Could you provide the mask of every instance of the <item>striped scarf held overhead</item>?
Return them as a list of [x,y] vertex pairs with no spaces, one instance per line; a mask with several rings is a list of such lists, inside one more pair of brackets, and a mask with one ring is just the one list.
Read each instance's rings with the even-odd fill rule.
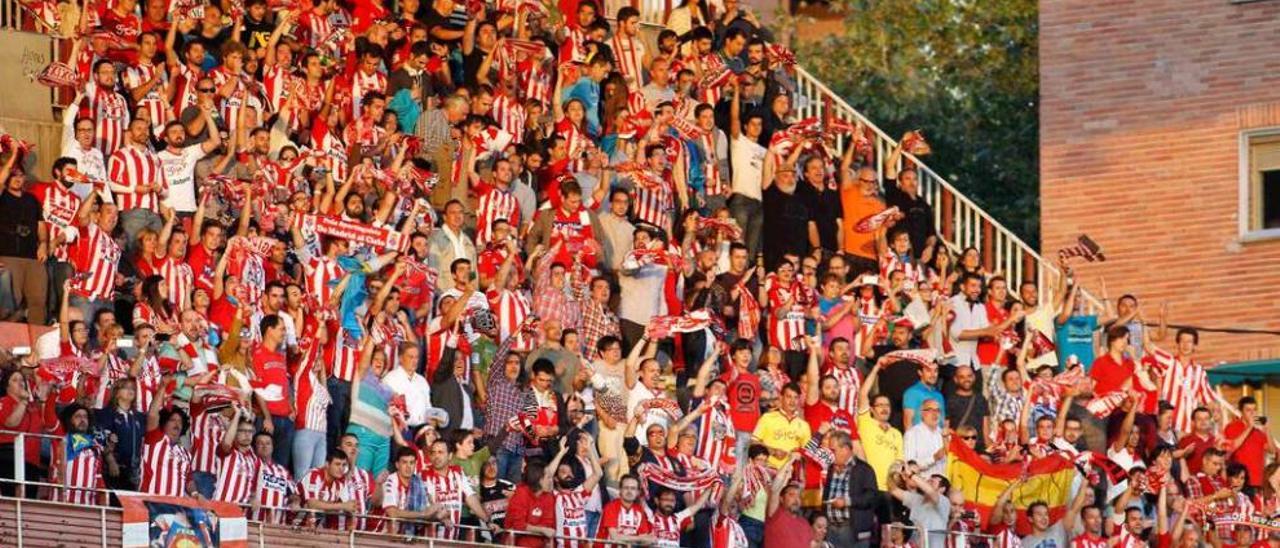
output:
[[680,492],[701,492],[707,489],[714,489],[724,487],[721,478],[721,471],[714,467],[709,467],[698,471],[687,470],[685,475],[680,475],[671,470],[652,463],[644,463],[639,468],[639,473],[647,493],[649,484],[654,484]]
[[370,372],[360,379],[357,396],[351,408],[350,417],[350,423],[364,427],[378,435],[388,437],[392,435],[391,405],[393,393],[378,378]]
[[1085,374],[1081,366],[1076,366],[1067,371],[1047,379],[1037,378],[1032,381],[1030,388],[1031,402],[1034,407],[1044,409],[1055,415],[1061,399],[1069,388],[1076,387],[1082,392],[1087,391],[1090,380]]

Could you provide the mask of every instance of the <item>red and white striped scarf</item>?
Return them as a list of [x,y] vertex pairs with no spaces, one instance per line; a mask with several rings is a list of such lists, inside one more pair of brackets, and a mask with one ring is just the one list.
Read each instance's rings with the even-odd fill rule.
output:
[[1065,372],[1054,376],[1048,379],[1036,378],[1030,384],[1032,406],[1039,406],[1056,411],[1060,400],[1067,389],[1074,386],[1080,388],[1082,392],[1087,390],[1090,379],[1085,374],[1082,367],[1076,366]]
[[762,314],[761,306],[756,297],[740,279],[736,286],[739,292],[738,313],[738,337],[751,339],[757,336]]

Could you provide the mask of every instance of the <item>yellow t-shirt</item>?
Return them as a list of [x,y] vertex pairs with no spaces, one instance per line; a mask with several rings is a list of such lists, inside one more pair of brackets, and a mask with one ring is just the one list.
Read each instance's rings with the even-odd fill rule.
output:
[[860,413],[857,418],[858,431],[868,464],[872,467],[876,474],[878,486],[882,490],[887,489],[888,471],[893,462],[903,458],[903,436],[899,430],[891,426],[886,430],[882,429],[878,422],[871,416],[871,411],[867,410]]
[[[779,411],[774,410],[764,414],[757,423],[753,436],[771,450],[779,450],[789,453],[799,449],[809,442],[811,432],[808,423],[799,415],[789,419]],[[785,457],[779,458],[771,456],[768,462],[769,466],[776,469],[781,467],[785,462]]]

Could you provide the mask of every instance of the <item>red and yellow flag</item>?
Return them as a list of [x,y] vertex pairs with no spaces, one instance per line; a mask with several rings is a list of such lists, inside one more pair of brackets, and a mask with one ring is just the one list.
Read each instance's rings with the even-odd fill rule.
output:
[[1018,513],[1018,534],[1026,534],[1030,529],[1026,517],[1026,511],[1033,502],[1042,501],[1048,505],[1051,519],[1056,521],[1064,515],[1070,499],[1072,482],[1078,472],[1071,460],[1063,455],[1055,454],[1028,462],[997,464],[986,461],[974,450],[957,438],[953,438],[948,449],[949,454],[947,475],[953,489],[960,489],[968,502],[976,506],[984,526],[989,523],[989,517],[1000,494],[1014,481],[1023,478],[1024,482],[1011,493],[1011,499]]

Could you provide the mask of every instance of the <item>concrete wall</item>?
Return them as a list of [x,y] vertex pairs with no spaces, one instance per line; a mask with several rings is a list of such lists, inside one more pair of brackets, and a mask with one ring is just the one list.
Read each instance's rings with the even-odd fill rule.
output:
[[[1237,3],[1227,0],[1123,0],[1119,1],[1058,0],[1041,3],[1041,190],[1043,250],[1056,250],[1086,232],[1103,246],[1109,261],[1079,267],[1080,279],[1093,290],[1104,275],[1113,299],[1124,293],[1138,294],[1151,321],[1161,301],[1168,301],[1173,322],[1186,324],[1280,329],[1280,240],[1242,241],[1239,232],[1239,143],[1241,131],[1280,125],[1280,1]],[[1269,335],[1203,334],[1203,361],[1250,359],[1280,355],[1280,337]]]

